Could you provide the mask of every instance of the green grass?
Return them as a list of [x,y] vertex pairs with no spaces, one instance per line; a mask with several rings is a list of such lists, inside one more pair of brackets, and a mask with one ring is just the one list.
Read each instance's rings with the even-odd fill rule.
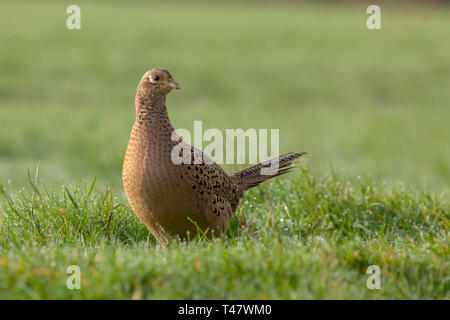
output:
[[[366,181],[351,181],[344,183],[336,177],[316,179],[304,171],[292,180],[272,182],[250,192],[242,203],[225,239],[190,243],[173,242],[169,248],[161,248],[128,208],[109,191],[103,194],[92,193],[89,184],[81,184],[55,193],[38,186],[32,193],[21,192],[13,198],[5,188],[2,192],[7,201],[3,215],[0,269],[1,298],[147,298],[193,299],[197,298],[286,299],[313,298],[448,298],[449,282],[448,203],[424,193],[416,194],[404,188],[391,188]],[[80,265],[82,276],[82,290],[68,290],[65,286],[66,268],[71,265]],[[367,267],[374,264],[381,267],[382,290],[366,289]]]
[[[148,298],[291,298],[449,298],[449,211],[450,151],[449,144],[450,92],[450,43],[445,41],[450,25],[450,9],[382,7],[382,31],[368,31],[365,27],[365,4],[340,7],[287,4],[188,4],[132,2],[128,4],[78,1],[82,9],[82,30],[70,31],[65,28],[66,8],[71,2],[0,2],[0,298]],[[280,152],[308,151],[303,169],[247,192],[225,240],[175,244],[162,249],[129,209],[121,185],[121,164],[133,119],[135,87],[142,74],[155,65],[168,68],[183,89],[168,96],[168,112],[176,128],[193,129],[193,120],[204,120],[203,128],[280,128]],[[367,290],[365,269],[374,263],[381,267],[382,290]],[[82,290],[66,289],[66,267],[79,264],[82,274]],[[33,172],[40,162],[40,177],[27,179],[27,168]]]

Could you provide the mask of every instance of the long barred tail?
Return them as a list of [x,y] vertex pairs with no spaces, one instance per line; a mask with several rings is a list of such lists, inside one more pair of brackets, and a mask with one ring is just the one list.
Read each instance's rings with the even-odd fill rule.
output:
[[265,181],[271,178],[284,174],[288,172],[292,169],[292,165],[294,160],[306,154],[306,151],[301,153],[291,153],[267,160],[232,174],[232,178],[233,180],[241,191],[244,191],[256,186]]

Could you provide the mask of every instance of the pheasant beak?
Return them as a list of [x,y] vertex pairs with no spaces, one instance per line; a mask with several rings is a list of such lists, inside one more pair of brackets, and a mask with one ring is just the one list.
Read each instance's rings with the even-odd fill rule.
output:
[[180,89],[180,87],[178,83],[172,79],[170,79],[168,84],[171,88],[178,89]]

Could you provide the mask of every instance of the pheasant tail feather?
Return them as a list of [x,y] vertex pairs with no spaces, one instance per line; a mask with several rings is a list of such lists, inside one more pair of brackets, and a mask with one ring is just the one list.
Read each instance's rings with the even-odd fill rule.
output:
[[277,176],[282,175],[288,172],[293,168],[292,165],[294,160],[306,154],[306,151],[301,153],[291,153],[267,160],[232,174],[232,178],[235,184],[238,186],[239,190],[244,191],[256,186],[265,181],[269,179]]

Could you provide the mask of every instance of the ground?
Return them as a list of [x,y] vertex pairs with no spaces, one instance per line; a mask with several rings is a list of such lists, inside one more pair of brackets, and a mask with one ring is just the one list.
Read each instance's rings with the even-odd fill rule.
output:
[[[100,3],[79,2],[82,12],[82,30],[68,30],[65,26],[67,3],[45,2],[36,3],[5,1],[0,4],[0,129],[0,298],[122,298],[126,299],[185,298],[307,299],[312,298],[449,298],[449,213],[450,149],[448,145],[450,109],[450,42],[444,40],[450,27],[450,8],[382,7],[382,30],[367,31],[365,4],[338,7],[297,5],[289,2],[277,5],[227,4]],[[175,127],[192,130],[194,120],[203,120],[203,128],[280,128],[280,152],[307,151],[308,155],[289,176],[278,178],[248,192],[238,211],[225,240],[172,243],[169,248],[161,248],[128,207],[121,185],[121,166],[134,115],[134,89],[145,70],[157,66],[169,69],[182,88],[168,97],[168,112]],[[77,264],[81,271],[81,290],[69,290],[66,285],[68,266]],[[367,289],[368,266],[379,265],[381,272],[381,290]],[[224,166],[230,172],[238,167]]]

